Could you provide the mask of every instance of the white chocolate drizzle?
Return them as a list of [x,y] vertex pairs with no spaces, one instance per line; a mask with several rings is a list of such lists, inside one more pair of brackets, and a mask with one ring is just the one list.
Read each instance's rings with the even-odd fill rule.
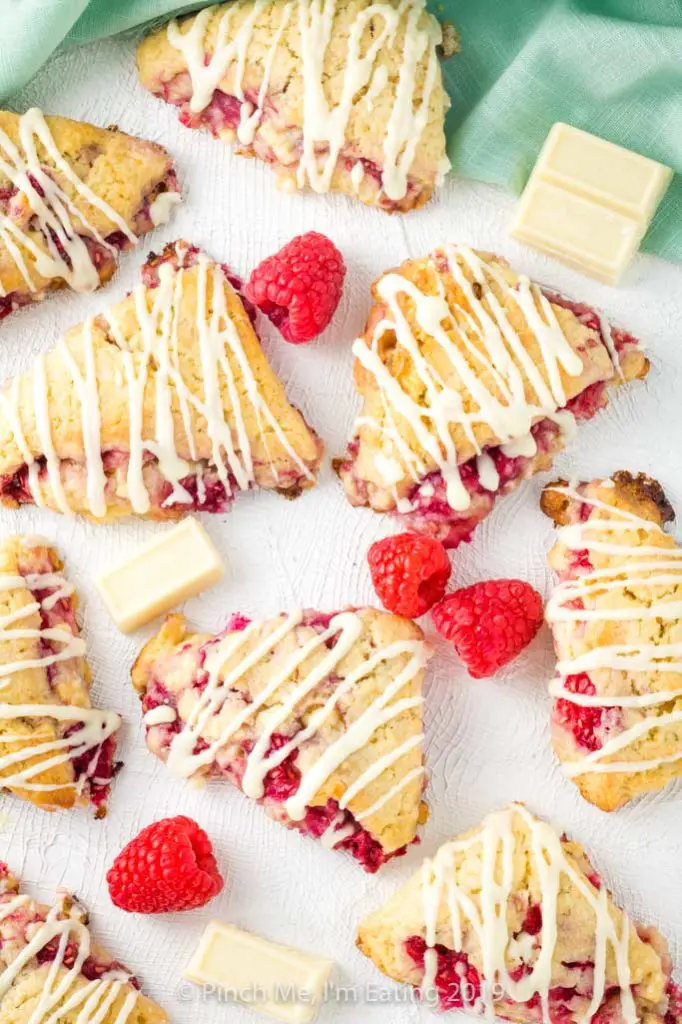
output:
[[176,721],[177,717],[177,711],[173,708],[167,705],[159,705],[146,712],[143,719],[145,725],[148,727],[164,724],[170,724]]
[[[87,780],[96,781],[88,772],[71,782],[36,782],[36,778],[50,769],[92,752],[91,764],[94,769],[102,744],[118,730],[121,724],[120,716],[114,712],[72,705],[28,703],[0,703],[0,721],[19,721],[27,719],[46,719],[66,725],[81,724],[81,728],[67,736],[35,741],[30,733],[2,733],[2,745],[17,743],[17,749],[0,756],[0,787],[21,789],[32,792],[50,792],[70,788],[80,793]],[[13,575],[0,573],[0,593],[23,590],[32,594],[46,590],[53,591],[39,601],[35,599],[7,615],[0,617],[0,643],[16,641],[38,641],[47,645],[47,651],[36,658],[24,657],[14,662],[3,662],[0,666],[0,699],[15,673],[33,669],[46,669],[52,665],[85,656],[85,642],[66,626],[43,627],[27,626],[24,621],[40,612],[41,607],[48,612],[57,602],[73,593],[73,586],[59,573]],[[58,650],[53,650],[51,645],[58,645]]]
[[[586,495],[569,487],[556,486],[552,490],[606,513],[607,518],[592,518],[560,527],[557,541],[570,551],[584,550],[609,556],[610,564],[563,581],[557,586],[546,608],[546,617],[549,624],[559,623],[675,621],[682,618],[682,601],[669,600],[670,588],[682,588],[682,549],[671,545],[672,538],[655,522]],[[642,718],[608,738],[601,747],[575,760],[564,762],[563,770],[570,778],[590,773],[635,773],[648,771],[682,760],[682,750],[655,758],[635,757],[633,745],[659,729],[682,724],[682,688],[645,691],[646,678],[649,673],[674,673],[682,676],[682,642],[668,643],[641,642],[629,644],[602,644],[575,657],[558,661],[557,676],[549,685],[550,696],[584,707],[635,709],[645,714]],[[639,693],[616,695],[584,694],[566,689],[566,677],[596,670],[640,674],[643,678]],[[594,594],[626,592],[635,587],[646,587],[650,603],[633,603],[621,608],[582,608],[573,606],[573,602],[588,602]],[[633,533],[649,538],[659,536],[666,539],[661,545],[632,542]],[[624,750],[629,755],[626,760],[613,759]]]
[[[106,241],[46,167],[38,149],[39,144],[47,154],[62,179],[69,183],[85,205],[97,208],[112,224],[109,234],[118,229],[133,244],[139,240],[126,221],[81,179],[58,148],[40,109],[32,108],[18,119],[19,146],[0,129],[0,170],[18,191],[9,203],[20,201],[27,205],[31,217],[22,218],[36,226],[42,236],[44,245],[38,245],[16,220],[5,213],[0,213],[0,238],[20,272],[29,291],[35,294],[39,289],[25,258],[27,253],[32,259],[39,274],[48,280],[63,279],[76,292],[89,292],[99,287],[100,279],[90,251],[82,236],[84,232],[112,254],[116,254],[117,248]],[[0,295],[6,294],[0,281]]]
[[[167,262],[158,265],[158,287],[148,290],[141,284],[132,292],[142,343],[141,351],[131,351],[114,311],[99,316],[121,351],[127,389],[129,428],[129,455],[126,478],[126,494],[134,512],[144,516],[152,505],[144,480],[145,451],[157,458],[159,471],[173,489],[164,504],[190,504],[193,499],[180,480],[201,472],[191,414],[204,418],[211,447],[209,466],[214,466],[228,496],[235,481],[237,489],[246,490],[255,482],[254,464],[246,424],[245,405],[250,406],[275,478],[279,475],[268,444],[268,435],[276,440],[306,479],[313,480],[312,472],[292,446],[261,391],[228,308],[227,295],[234,291],[219,265],[200,252],[196,262],[197,288],[195,328],[198,341],[200,388],[189,386],[182,373],[178,335],[183,317],[183,290],[187,269],[175,269]],[[83,365],[79,365],[73,340],[63,340],[56,349],[72,379],[80,413],[85,463],[87,511],[95,518],[107,515],[107,478],[103,462],[100,388],[107,383],[97,379],[94,320],[88,319],[75,343],[81,347]],[[47,479],[59,511],[67,515],[74,514],[62,478],[62,464],[52,438],[50,422],[50,388],[44,355],[39,355],[33,375],[33,397],[36,427],[45,463]],[[28,485],[36,505],[45,504],[37,463],[26,444],[19,390],[16,383],[0,397],[0,405],[29,468]],[[154,436],[145,436],[143,423],[146,394],[153,383],[155,394]],[[178,454],[178,428],[173,415],[175,401],[179,405],[185,442],[193,463]],[[225,380],[232,414],[228,419],[220,388],[221,379]],[[198,480],[198,498],[203,492],[203,479]]]
[[[209,679],[180,731],[172,737],[166,763],[173,774],[187,778],[212,765],[239,730],[258,719],[258,737],[247,758],[241,786],[247,797],[262,799],[266,774],[317,735],[341,704],[352,695],[354,687],[382,665],[398,662],[394,678],[336,739],[318,753],[301,774],[299,788],[285,803],[285,810],[292,821],[302,820],[312,800],[342,763],[368,745],[375,732],[404,713],[422,706],[423,696],[399,696],[426,664],[429,650],[421,640],[397,641],[380,648],[332,685],[330,679],[357,642],[363,630],[362,620],[356,613],[342,612],[333,617],[328,627],[311,638],[288,658],[280,671],[273,672],[266,686],[245,706],[238,708],[216,736],[210,727],[212,719],[221,712],[232,691],[251,669],[261,664],[281,642],[303,622],[303,612],[297,611],[268,627],[253,621],[243,631],[227,634],[208,654],[204,665]],[[370,765],[338,799],[342,811],[375,780],[423,742],[422,734],[412,737]],[[305,725],[280,747],[270,751],[273,734],[289,729],[297,707],[322,686],[325,694]],[[367,819],[424,772],[422,768],[411,770],[360,816]],[[254,633],[261,631],[257,645],[226,671],[224,666],[233,661]],[[315,659],[312,669],[300,668],[322,650],[322,657]],[[296,685],[277,696],[293,677],[297,677]],[[328,841],[335,845],[343,839],[330,834]],[[203,738],[207,744],[202,750],[196,746]],[[327,649],[326,644],[334,639],[334,645]]]
[[[189,110],[198,114],[207,107],[226,76],[231,74],[231,91],[242,104],[237,135],[241,143],[250,146],[264,117],[272,73],[284,32],[295,18],[299,33],[303,103],[301,151],[297,169],[298,188],[308,185],[318,193],[327,192],[347,141],[348,126],[354,106],[364,98],[370,110],[388,84],[386,68],[380,61],[383,51],[401,49],[397,81],[391,85],[390,111],[383,141],[382,189],[389,200],[400,201],[408,192],[410,170],[430,115],[430,100],[438,78],[437,48],[443,37],[437,21],[426,14],[423,0],[400,0],[396,4],[378,0],[358,10],[349,32],[340,95],[336,104],[331,106],[327,94],[327,55],[332,39],[339,0],[289,0],[280,4],[281,13],[264,62],[263,77],[255,103],[245,99],[244,75],[249,62],[254,27],[267,0],[239,1],[223,8],[212,6],[201,11],[184,32],[175,20],[167,26],[168,42],[184,56],[193,87]],[[356,193],[360,187],[362,164],[356,161],[351,177]],[[446,158],[439,167],[438,184],[450,165]],[[424,63],[423,84],[417,87],[417,69]],[[236,30],[233,23],[245,9],[246,13]],[[369,43],[364,39],[370,24],[373,28]]]
[[172,214],[173,208],[182,202],[182,195],[178,192],[169,190],[158,194],[150,204],[149,209],[149,216],[152,223],[155,227],[168,223]]
[[[89,930],[76,914],[64,916],[64,907],[57,903],[49,911],[45,919],[33,930],[30,938],[18,954],[4,969],[0,975],[0,1001],[5,997],[28,964],[51,942],[56,942],[56,953],[46,973],[42,987],[35,1001],[31,1003],[30,1024],[55,1024],[67,1015],[78,1024],[99,1024],[106,1019],[124,991],[125,997],[112,1024],[123,1024],[131,1018],[139,995],[130,982],[131,976],[119,968],[107,972],[99,978],[83,982],[82,969],[91,952],[91,939]],[[27,894],[11,896],[0,904],[0,924],[12,915],[33,913],[33,902]],[[77,949],[72,966],[67,967],[65,961],[67,949],[72,949],[75,943]]]
[[[353,344],[353,353],[364,369],[375,378],[383,406],[383,423],[362,415],[356,422],[356,431],[365,424],[383,433],[388,450],[417,484],[436,466],[445,481],[447,501],[454,510],[465,511],[472,499],[461,478],[453,430],[460,428],[478,455],[482,486],[494,491],[499,483],[498,472],[477,438],[477,433],[494,434],[509,455],[531,456],[538,450],[530,429],[542,418],[554,419],[561,430],[570,429],[572,417],[562,408],[568,402],[561,375],[578,376],[583,370],[582,358],[570,347],[548,298],[523,275],[511,286],[497,267],[486,262],[468,247],[447,245],[442,250],[450,274],[463,293],[472,312],[460,307],[457,320],[449,305],[435,266],[440,292],[429,296],[399,272],[386,273],[376,284],[378,299],[386,305],[387,315],[376,324],[369,344],[362,337]],[[424,386],[421,394],[414,398],[393,375],[380,356],[381,343],[387,331],[395,336],[397,346],[404,351]],[[458,390],[447,386],[435,366],[425,358],[404,307],[407,300],[420,333],[432,337],[454,374],[467,391],[467,406]],[[492,283],[518,307],[537,342],[541,355],[541,366],[537,366],[492,288]],[[395,484],[395,473],[385,480],[387,488]],[[407,425],[413,442],[405,439],[403,423]],[[528,398],[528,382],[535,397]],[[375,460],[380,476],[385,476]]]
[[[606,995],[606,965],[608,952],[611,947],[618,981],[623,1018],[629,1024],[636,1024],[638,1017],[632,993],[629,960],[630,921],[624,913],[620,928],[611,910],[606,889],[597,890],[587,880],[564,850],[560,837],[552,826],[535,818],[520,804],[513,805],[489,815],[472,835],[442,845],[433,859],[424,862],[421,877],[426,946],[425,969],[422,990],[431,996],[434,992],[438,960],[435,947],[442,939],[441,929],[446,922],[451,928],[453,950],[462,952],[465,927],[480,947],[481,1000],[490,1018],[495,1014],[494,992],[501,987],[507,997],[517,1003],[526,1003],[536,995],[540,997],[544,1024],[551,1024],[549,1001],[554,957],[558,931],[558,899],[562,876],[566,876],[571,884],[589,905],[594,915],[594,973],[592,998],[583,1020],[589,1023]],[[514,880],[515,818],[520,818],[529,835],[529,851],[540,892],[541,930],[537,955],[530,972],[516,981],[510,976],[508,961],[509,945],[513,938],[507,920],[508,907],[513,904]],[[457,877],[459,864],[476,850],[480,851],[480,890],[474,900],[469,887],[459,887]],[[444,919],[442,912],[443,903],[448,907]]]

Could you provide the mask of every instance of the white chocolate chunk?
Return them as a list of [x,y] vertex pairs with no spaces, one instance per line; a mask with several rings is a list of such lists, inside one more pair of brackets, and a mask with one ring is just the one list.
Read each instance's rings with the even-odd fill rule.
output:
[[614,284],[630,263],[639,246],[643,233],[642,226],[634,219],[549,183],[536,178],[529,183],[522,198],[512,232],[517,239],[553,256],[570,266],[607,283]]
[[159,226],[167,223],[170,219],[174,207],[182,202],[182,197],[180,193],[172,191],[167,191],[159,194],[151,203],[149,209],[149,214],[151,221],[154,226]]
[[196,951],[185,973],[185,978],[198,985],[213,987],[237,1001],[289,1024],[310,1024],[316,1017],[326,984],[333,966],[333,961],[301,952],[292,948],[276,944],[225,922],[214,920],[207,925]]
[[556,123],[550,132],[517,208],[511,232],[517,239],[551,255],[585,273],[608,283],[616,283],[633,258],[672,176],[672,170],[662,164],[563,123]]
[[143,718],[144,724],[149,727],[164,724],[171,724],[177,720],[177,711],[172,707],[165,705],[159,705],[146,712]]
[[559,122],[551,129],[536,166],[536,172],[546,179],[575,192],[579,192],[604,205],[649,222],[670,182],[673,172],[670,168],[630,150],[563,123]]
[[205,530],[197,519],[187,518],[178,525],[139,548],[131,558],[99,576],[96,581],[100,593],[118,628],[125,633],[129,633],[218,582],[224,574],[224,564]]

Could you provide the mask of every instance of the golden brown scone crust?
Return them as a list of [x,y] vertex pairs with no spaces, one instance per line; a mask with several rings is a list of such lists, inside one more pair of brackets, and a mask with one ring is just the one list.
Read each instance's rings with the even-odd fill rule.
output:
[[[111,312],[69,330],[63,341],[84,379],[86,375],[86,352],[91,331],[100,408],[100,447],[103,452],[130,453],[131,403],[126,366],[127,352],[131,353],[138,374],[144,352],[144,341],[133,293],[111,308]],[[106,484],[106,516],[92,517],[85,486],[86,462],[81,395],[59,345],[44,356],[52,443],[58,460],[72,460],[61,467],[62,483],[71,510],[101,523],[134,514],[124,480]],[[288,443],[310,469],[310,479],[303,478],[297,490],[312,486],[322,452],[321,442],[287,398],[284,387],[268,363],[240,297],[220,273],[219,277],[230,317],[261,396],[265,398]],[[261,487],[281,489],[281,480],[299,469],[281,441],[267,424],[262,433],[238,358],[226,349],[254,462],[255,482]],[[199,330],[197,326],[197,290],[199,269],[196,264],[184,270],[177,335],[179,368],[186,386],[201,401],[204,394]],[[213,444],[205,417],[194,405],[182,409],[175,386],[170,379],[175,448],[181,459],[191,460],[184,415],[189,417],[197,460],[213,465]],[[45,455],[38,429],[34,368],[14,382],[19,399],[12,404],[19,410],[24,443],[35,460]],[[26,462],[7,401],[0,403],[0,476],[12,477]],[[156,439],[156,385],[159,353],[152,347],[144,393],[142,437]],[[241,448],[230,390],[225,375],[221,373],[219,397],[237,452]],[[145,519],[176,519],[192,509],[159,507],[152,502]],[[61,511],[47,474],[41,476],[42,499],[47,507]],[[207,309],[213,313],[213,276],[209,271],[207,285]],[[153,492],[152,466],[145,466],[144,477],[148,492]],[[145,304],[150,310],[157,289],[145,289]],[[6,507],[17,507],[10,494],[4,494],[0,500]]]
[[[196,700],[185,689],[197,670],[197,652],[212,636],[190,631],[182,615],[172,615],[141,651],[132,670],[132,682],[142,699],[153,680],[161,680],[178,706],[181,721],[185,721]],[[340,799],[354,780],[360,777],[372,763],[423,732],[421,705],[407,709],[374,732],[367,745],[346,759],[309,802],[310,806],[325,806],[330,799]],[[380,664],[354,685],[351,695],[345,699],[342,713],[336,710],[300,752],[297,764],[302,769],[341,736],[410,661],[407,653]],[[413,841],[418,826],[425,818],[426,809],[421,800],[425,780],[421,774],[361,822],[388,854]],[[370,608],[357,610],[363,629],[352,649],[335,667],[333,676],[342,678],[383,647],[399,642],[423,640],[423,633],[412,621]],[[272,655],[245,673],[239,683],[253,695],[260,693],[286,660],[317,634],[312,626],[299,625],[273,648]],[[348,808],[356,817],[371,807],[411,771],[423,765],[423,748],[420,742],[349,801]],[[239,651],[238,657],[226,661],[221,676],[251,652],[274,625],[285,622],[285,615],[262,623]],[[421,696],[424,672],[420,669],[400,692],[395,701]],[[302,676],[299,671],[265,703],[265,709],[277,707]],[[319,703],[319,688],[299,706],[297,717],[303,723]],[[213,718],[204,734],[209,742],[220,734],[220,726]],[[314,652],[304,665],[311,668],[324,657],[325,647]],[[163,758],[165,753],[156,747],[153,727],[148,734],[149,748]],[[253,728],[239,733],[241,740],[254,736]]]
[[[353,443],[359,446],[351,466],[339,461],[339,474],[352,500],[356,479],[366,485],[367,503],[377,510],[394,510],[397,499],[406,497],[414,486],[414,478],[394,445],[387,445],[385,400],[373,374],[356,358],[354,366],[354,381],[363,403]],[[387,274],[400,274],[426,296],[443,295],[459,329],[442,323],[452,345],[496,399],[501,399],[502,391],[489,372],[473,355],[462,339],[462,332],[474,343],[475,335],[466,326],[466,316],[477,318],[468,299],[450,271],[442,248],[427,257],[409,260]],[[611,356],[596,331],[585,325],[571,309],[552,302],[551,307],[572,350],[582,358],[583,371],[574,377],[560,367],[560,377],[568,402],[590,386],[599,381],[617,382]],[[378,347],[380,359],[405,393],[419,403],[425,384],[406,348],[396,343],[393,315],[377,289],[384,275],[372,287],[374,301],[362,339],[370,349],[377,326],[386,322]],[[422,358],[442,379],[444,386],[460,395],[464,412],[475,413],[479,406],[437,339],[417,322],[413,300],[402,294],[399,305],[407,319]],[[487,277],[488,284],[546,384],[549,378],[537,336],[509,291],[501,288],[492,276]],[[439,467],[419,442],[410,423],[391,406],[399,434],[426,467],[422,478]],[[473,458],[478,452],[461,423],[455,422],[450,428],[459,466]],[[638,349],[628,349],[620,367],[626,380],[645,375],[649,364]],[[480,449],[501,444],[490,423],[474,418],[471,428]],[[488,253],[474,253],[513,287],[520,276],[498,257]],[[374,459],[382,451],[398,464],[394,488],[388,486]],[[534,401],[537,396],[525,369],[521,366],[527,400]],[[470,266],[457,254],[457,263],[469,282],[476,282]],[[490,301],[482,296],[485,311],[490,313]],[[540,459],[536,471],[547,466]]]
[[[46,121],[57,146],[79,178],[134,230],[136,217],[145,199],[151,195],[172,171],[172,164],[168,153],[159,145],[132,137],[117,130],[110,130],[56,116],[45,116]],[[104,213],[82,196],[49,156],[40,143],[36,143],[43,164],[69,197],[74,206],[103,237],[120,230]],[[0,237],[0,282],[6,295],[26,291],[26,282],[4,241]],[[37,292],[65,286],[64,280],[44,277],[38,272],[33,255],[13,236],[28,267]],[[0,110],[0,129],[19,147],[18,127],[20,115]],[[26,220],[19,227],[40,250],[47,251],[41,232],[29,224],[34,212],[25,201]],[[113,272],[115,264],[108,261],[103,264],[101,280],[106,280]],[[0,168],[0,189],[12,186],[11,182]],[[90,234],[74,213],[73,220],[82,234]]]
[[[28,1024],[37,1008],[52,962],[40,964],[34,956],[25,965],[0,1001],[0,1024]],[[19,956],[29,940],[33,930],[46,918],[51,908],[29,900],[19,908],[16,918],[10,917],[0,921],[0,975]],[[169,1019],[164,1010],[143,994],[139,993],[132,1011],[125,1019],[125,1024],[166,1024]],[[20,891],[19,880],[0,864],[0,905],[13,900]],[[97,1018],[100,1024],[116,1024],[126,998],[132,990],[132,985],[124,985],[104,1016]],[[98,961],[112,965],[113,969],[121,969],[107,951],[92,942],[91,954]],[[80,974],[68,988],[66,996],[54,1007],[62,1006],[68,998],[92,982]],[[59,1024],[77,1024],[84,1007],[83,1003],[77,1008],[59,1014]],[[65,917],[75,905],[71,897],[62,897],[61,906]],[[62,966],[57,971],[53,984],[55,989],[69,972]],[[79,916],[83,921],[84,908],[79,908]]]
[[[44,667],[22,669],[4,678],[0,698],[4,704],[66,704],[89,708],[90,670],[84,658],[77,657],[59,664],[59,671],[52,685]],[[77,803],[87,804],[87,799],[79,799],[73,786],[74,774],[72,762],[67,760],[41,772],[34,779],[35,783],[58,786],[53,790],[41,792],[12,788],[14,794],[35,804],[43,809],[71,808]],[[29,567],[37,559],[51,566],[51,571],[58,573],[63,569],[63,563],[54,548],[25,537],[11,537],[0,544],[0,573],[15,576],[36,570]],[[0,719],[0,756],[8,756],[22,748],[16,741],[4,740],[3,736],[20,735],[30,739],[31,747],[57,739],[61,734],[55,721],[48,719]],[[41,658],[39,638],[3,639],[0,631],[0,662],[4,664]],[[6,617],[35,602],[29,589],[17,588],[10,590],[0,590],[0,617]],[[36,611],[21,620],[21,628],[39,629],[41,624],[40,612]],[[28,758],[0,772],[0,778],[37,762],[40,758]],[[75,612],[79,604],[75,594],[68,598]]]
[[[427,939],[423,892],[424,874],[420,868],[385,904],[362,920],[357,933],[357,946],[382,972],[397,981],[420,986],[424,973],[406,951],[405,942],[412,937]],[[446,868],[438,906],[435,944],[464,953],[481,978],[485,977],[479,933],[472,927],[468,907],[476,908],[480,925],[484,869],[484,844],[480,840],[455,853],[451,866]],[[542,938],[524,929],[528,908],[542,906],[543,888],[538,871],[538,859],[529,825],[512,806],[496,814],[512,813],[513,832],[511,897],[507,903],[506,923],[509,943],[506,949],[506,965],[511,972],[521,964],[530,964],[528,949]],[[572,878],[562,871],[556,898],[557,935],[552,957],[551,988],[576,988],[577,967],[595,960],[595,912]],[[628,960],[639,1018],[662,1022],[664,1014],[657,1011],[665,999],[671,961],[664,940],[653,929],[629,929]],[[591,893],[597,894],[598,876],[581,846],[563,837],[560,845],[568,862]],[[494,986],[495,1015],[511,1020],[528,1021],[537,1020],[532,1009],[497,996],[498,985]],[[448,881],[462,896],[462,942],[454,942],[451,911],[448,902]],[[606,990],[619,984],[613,947],[609,944],[606,959]],[[624,915],[608,896],[609,915],[622,933]],[[486,821],[456,838],[455,843],[485,834]],[[503,875],[497,846],[497,881]],[[546,904],[541,917],[549,923],[550,913]],[[434,859],[443,856],[443,846]],[[590,1001],[585,999],[583,1013]],[[537,947],[531,956],[538,957]]]
[[[592,524],[612,518],[610,507],[631,513],[653,525],[650,530],[638,524],[618,534],[619,542],[634,546],[633,553],[623,556],[588,549],[589,562],[596,570],[625,566],[624,577],[633,574],[627,567],[628,560],[638,559],[638,550],[645,547],[660,549],[662,559],[677,546],[673,537],[659,529],[674,518],[674,512],[659,483],[646,475],[620,471],[610,479],[577,485],[579,495],[605,503],[606,509],[596,508],[552,489],[556,486],[567,486],[563,480],[548,486],[543,493],[541,507],[561,527],[580,521],[581,508]],[[682,620],[674,618],[642,618],[615,620],[608,615],[618,609],[646,608],[654,602],[682,603],[682,573],[679,584],[643,582],[608,591],[601,591],[583,598],[585,609],[602,612],[596,619],[579,623],[550,621],[558,660],[568,661],[592,651],[611,645],[666,644],[682,643]],[[587,772],[572,778],[585,798],[607,812],[615,810],[641,794],[664,787],[670,781],[682,775],[682,722],[673,722],[634,739],[627,747],[603,759],[609,761],[647,762],[680,754],[681,759],[646,770],[627,772]],[[619,722],[606,712],[603,738],[612,738],[651,715],[652,726],[659,715],[682,711],[682,673],[674,671],[627,671],[596,667],[588,672],[597,694],[614,697],[678,690],[680,697],[652,708],[618,708]],[[553,721],[553,744],[561,761],[569,763],[585,756],[586,751],[577,745],[571,733]],[[561,535],[548,555],[550,564],[563,580],[577,578],[572,565],[573,552],[561,543]],[[588,535],[590,541],[607,542],[613,539],[612,532],[596,529]],[[653,573],[638,569],[636,576],[647,581]],[[659,556],[646,554],[646,561],[656,561]]]
[[[268,91],[268,116],[257,129],[256,138],[271,148],[284,166],[297,159],[293,146],[295,136],[300,133],[304,120],[304,80],[298,17],[295,10],[282,34],[270,75]],[[343,153],[351,162],[361,158],[382,167],[384,163],[383,142],[394,105],[396,87],[402,59],[406,20],[403,16],[393,45],[384,45],[377,61],[386,69],[387,83],[369,102],[364,101],[365,88],[357,93],[350,114]],[[409,174],[422,188],[415,201],[408,196],[396,204],[400,210],[422,205],[429,199],[445,156],[444,117],[449,105],[439,66],[430,97],[428,120],[416,147]],[[170,43],[165,25],[144,39],[138,50],[138,64],[141,82],[148,89],[174,102],[190,97],[192,88],[184,55]],[[350,30],[359,15],[370,6],[371,0],[337,0],[330,43],[325,55],[323,74],[325,96],[330,107],[338,106],[343,91]],[[257,96],[264,79],[270,47],[279,27],[284,5],[269,1],[256,16],[246,55],[242,84],[245,95]],[[332,177],[331,189],[354,195],[370,204],[376,201],[376,183],[367,174],[357,190],[348,168],[340,158]],[[232,40],[242,24],[254,14],[255,0],[245,0],[234,13],[227,36]],[[218,26],[228,4],[220,4],[210,21],[205,46],[209,58],[215,53]],[[218,88],[232,97],[237,93],[237,60],[230,61]],[[382,30],[384,19],[376,15],[362,34],[361,52],[365,53],[374,35]],[[420,59],[416,69],[416,97],[422,98],[428,63],[428,53]],[[181,22],[182,32],[189,31],[197,16],[190,16]],[[256,155],[257,146],[245,145],[239,148],[244,155]],[[285,166],[276,170],[295,182],[296,165],[287,174]],[[423,11],[418,27],[425,28],[432,17]],[[434,47],[438,41],[438,30],[434,23]],[[398,0],[387,0],[390,5],[398,8]]]

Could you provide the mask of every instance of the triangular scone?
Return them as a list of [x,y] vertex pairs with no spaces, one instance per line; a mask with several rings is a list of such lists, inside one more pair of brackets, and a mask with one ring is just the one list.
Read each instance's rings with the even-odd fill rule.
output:
[[139,991],[139,982],[126,967],[93,942],[87,923],[88,912],[73,896],[63,894],[51,908],[40,904],[20,891],[20,883],[4,863],[0,863],[0,1020],[9,1024],[119,1024],[164,1024],[169,1018],[159,1006]]
[[675,516],[659,484],[646,476],[619,472],[610,479],[569,486],[562,482],[546,487],[541,507],[561,528],[548,560],[561,579],[545,610],[558,658],[557,675],[549,687],[553,697],[552,732],[554,746],[566,772],[587,799],[604,810],[614,810],[644,792],[659,789],[682,774],[682,550],[662,527]]
[[481,825],[445,845],[380,909],[369,915],[359,926],[357,945],[387,976],[420,988],[427,1004],[535,1024],[580,1024],[591,1020],[621,1024],[678,1024],[682,1019],[682,994],[671,978],[672,963],[665,941],[656,930],[635,924],[616,906],[581,846],[559,835],[552,826],[535,818],[519,803],[485,817]]
[[0,320],[21,306],[43,298],[49,290],[67,286],[78,292],[90,292],[109,279],[115,270],[118,251],[137,242],[139,236],[166,221],[180,196],[171,159],[161,146],[126,135],[115,129],[105,129],[59,117],[45,117],[37,108],[20,115],[0,110]]
[[349,851],[371,873],[415,840],[418,826],[425,818],[422,707],[422,681],[429,652],[420,629],[411,621],[369,608],[330,615],[301,611],[264,621],[252,621],[236,615],[218,636],[189,631],[182,616],[173,614],[139,655],[131,677],[142,699],[148,746],[177,777],[223,776],[260,803],[274,819],[322,840],[325,846]]
[[0,543],[0,789],[6,789],[46,810],[92,804],[99,818],[106,813],[106,802],[115,768],[116,737],[121,721],[117,713],[91,708],[89,694],[91,677],[76,616],[78,600],[73,587],[62,574],[63,564],[54,548],[40,538],[12,537]]
[[534,473],[548,468],[579,420],[588,419],[607,403],[609,385],[644,376],[649,367],[633,336],[609,326],[597,312],[548,292],[511,270],[503,259],[460,246],[446,245],[427,258],[410,260],[379,278],[373,286],[374,305],[364,334],[354,343],[355,381],[364,403],[347,454],[335,464],[351,503],[399,514],[408,529],[439,538],[449,548],[467,540],[498,499]]
[[205,128],[226,141],[239,141],[239,153],[260,158],[275,168],[281,186],[290,191],[308,186],[318,192],[341,191],[384,209],[404,211],[424,205],[450,166],[445,151],[444,116],[450,102],[443,86],[437,50],[442,41],[441,27],[425,8],[424,0],[388,0],[380,5],[368,0],[298,0],[294,3],[276,0],[243,0],[239,4],[223,3],[158,29],[139,46],[138,61],[141,81],[148,90],[181,109],[180,118],[187,127]]
[[142,284],[110,310],[73,329],[24,376],[15,379],[0,397],[0,503],[8,507],[35,502],[66,514],[80,513],[100,522],[132,514],[151,519],[173,519],[192,511],[223,512],[236,491],[256,485],[293,497],[313,484],[323,449],[317,437],[288,400],[283,387],[265,358],[250,318],[226,268],[184,243],[176,243],[144,264]]

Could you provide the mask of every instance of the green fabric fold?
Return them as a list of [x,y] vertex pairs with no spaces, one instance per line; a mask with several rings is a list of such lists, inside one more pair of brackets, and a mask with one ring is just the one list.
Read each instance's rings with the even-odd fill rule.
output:
[[[447,121],[448,142],[454,173],[521,191],[551,125],[561,119],[661,161],[677,172],[642,247],[666,258],[682,260],[682,3],[678,0],[433,0],[432,9],[439,18],[451,20],[460,32],[462,52],[444,63],[445,80],[453,105]],[[81,44],[203,6],[164,0],[3,0],[5,18],[0,46],[0,98],[12,97],[38,70],[60,45]]]

